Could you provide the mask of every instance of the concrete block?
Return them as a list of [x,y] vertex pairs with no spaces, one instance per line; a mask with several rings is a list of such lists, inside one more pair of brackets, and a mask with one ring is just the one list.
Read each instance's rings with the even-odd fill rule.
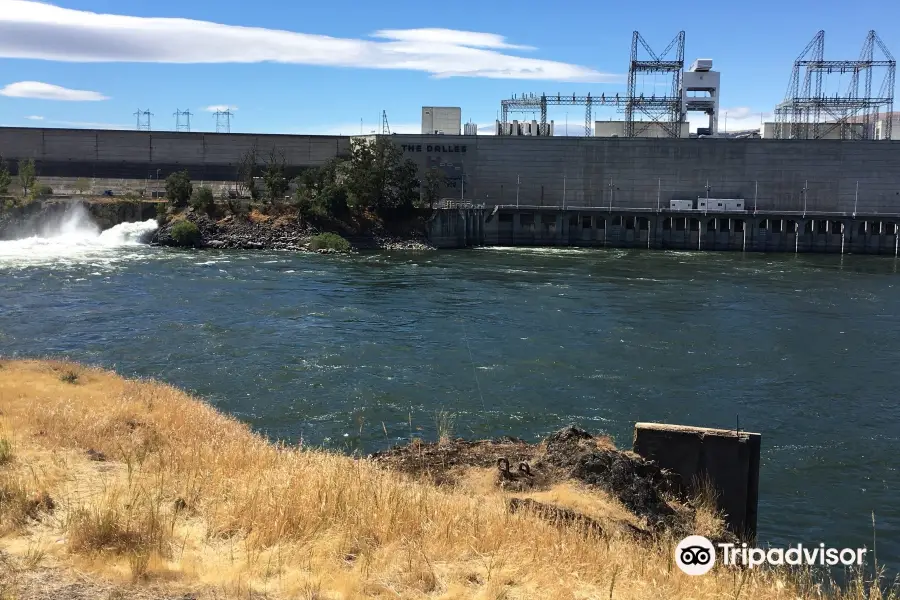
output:
[[641,456],[655,461],[662,467],[677,473],[681,478],[685,491],[690,494],[696,492],[698,483],[707,478],[717,490],[717,505],[726,515],[726,523],[730,530],[746,539],[755,539],[757,527],[758,499],[761,434],[741,431],[714,429],[655,423],[636,423],[634,434],[633,450]]

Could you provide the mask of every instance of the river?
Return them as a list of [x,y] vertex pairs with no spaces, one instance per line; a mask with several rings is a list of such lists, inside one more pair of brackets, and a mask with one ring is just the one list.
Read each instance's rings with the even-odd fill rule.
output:
[[900,558],[900,408],[897,401],[897,366],[900,362],[900,278],[896,259],[879,257],[502,248],[428,253],[364,254],[344,257],[272,252],[181,251],[147,247],[135,239],[153,223],[120,225],[116,232],[64,231],[54,238],[0,242],[0,356],[62,356],[115,369],[122,374],[154,377],[188,389],[274,438],[364,453],[417,436],[434,438],[439,412],[453,414],[456,434],[469,438],[508,434],[534,440],[569,423],[612,435],[620,447],[629,447],[635,421],[654,421],[727,428],[735,427],[763,433],[759,537],[765,543],[871,547],[875,513],[879,561],[896,567]]

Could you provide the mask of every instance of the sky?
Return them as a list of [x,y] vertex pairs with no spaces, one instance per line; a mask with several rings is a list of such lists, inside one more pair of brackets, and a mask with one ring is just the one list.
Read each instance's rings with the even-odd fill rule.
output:
[[[690,6],[669,1],[645,0],[637,4],[571,0],[554,3],[520,0],[514,3],[467,0],[440,3],[405,0],[301,2],[285,0],[178,0],[61,0],[47,4],[22,0],[0,0],[0,126],[136,129],[135,112],[149,110],[152,130],[175,130],[177,109],[191,111],[191,131],[216,131],[215,110],[231,109],[231,132],[342,134],[381,132],[383,110],[394,133],[419,133],[422,106],[460,106],[464,122],[472,121],[487,133],[498,114],[501,99],[524,93],[625,94],[632,33],[636,28],[658,54],[682,28],[686,32],[685,61],[711,57],[722,81],[720,128],[732,131],[756,127],[785,96],[793,62],[820,28],[826,31],[825,59],[856,59],[869,29],[875,28],[887,47],[900,55],[900,1],[870,0],[859,8],[832,0],[770,0]],[[583,134],[584,107],[551,107],[558,134]],[[639,91],[666,90],[663,78],[640,80]],[[828,78],[825,87],[845,87],[845,80],[839,74]],[[611,109],[595,112],[596,119],[622,119]]]

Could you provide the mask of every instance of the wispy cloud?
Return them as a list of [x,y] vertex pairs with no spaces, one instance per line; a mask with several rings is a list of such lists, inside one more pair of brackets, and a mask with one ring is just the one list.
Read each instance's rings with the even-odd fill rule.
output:
[[[0,95],[9,97],[65,101],[99,101],[106,100],[109,98],[97,92],[93,91],[70,89],[46,83],[33,81],[24,81],[9,84],[0,90]],[[0,2],[0,10],[2,10],[2,2]]]
[[70,9],[28,0],[0,0],[0,57],[76,62],[221,63],[277,62],[323,66],[422,71],[437,77],[471,77],[582,82],[620,82],[621,76],[602,73],[587,67],[556,61],[514,56],[500,50],[525,50],[524,46],[512,45],[498,34],[437,29],[385,30],[376,32],[373,39],[339,38],[280,30],[227,25],[204,21],[175,18],[151,18],[106,14]]
[[55,127],[78,129],[100,129],[123,130],[135,129],[135,124],[108,123],[98,122],[73,121],[59,120],[48,120],[43,122],[48,126]]
[[211,112],[217,112],[234,111],[238,110],[238,106],[226,105],[213,105],[205,107],[204,111]]
[[[720,108],[719,123],[719,130],[734,132],[756,129],[760,129],[761,120],[766,121],[771,121],[774,115],[770,112],[755,110],[748,107],[732,107],[728,108]],[[691,124],[691,129],[694,130],[698,127],[706,127],[708,124],[708,117],[699,113],[689,113],[689,120]]]
[[44,121],[44,116],[31,115],[30,116],[26,116],[25,119],[29,120],[38,121]]

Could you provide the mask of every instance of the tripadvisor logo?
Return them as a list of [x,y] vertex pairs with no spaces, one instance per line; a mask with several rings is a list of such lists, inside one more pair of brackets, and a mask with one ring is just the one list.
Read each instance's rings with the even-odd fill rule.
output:
[[703,575],[712,569],[715,563],[715,549],[711,541],[702,536],[695,535],[684,538],[677,546],[675,552],[675,561],[679,568],[688,575]]
[[846,548],[842,549],[827,547],[822,542],[816,546],[806,546],[799,544],[785,548],[770,548],[766,549],[750,547],[746,544],[721,543],[715,545],[704,536],[692,535],[681,540],[675,550],[675,563],[687,575],[704,575],[712,569],[717,559],[716,546],[720,551],[718,557],[721,563],[727,566],[743,566],[751,569],[764,564],[780,566],[781,565],[835,566],[839,564],[846,566],[863,566],[867,548]]

